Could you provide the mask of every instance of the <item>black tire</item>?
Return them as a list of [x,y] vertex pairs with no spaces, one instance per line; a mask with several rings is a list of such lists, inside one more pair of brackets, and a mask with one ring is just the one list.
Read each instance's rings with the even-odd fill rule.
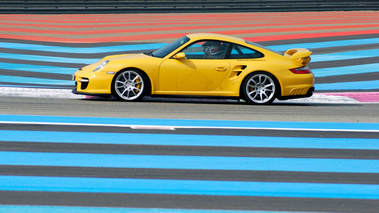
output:
[[242,98],[246,101],[251,104],[270,104],[276,99],[277,93],[279,90],[279,86],[275,77],[267,72],[254,72],[247,76],[244,80],[242,84],[241,91]]
[[113,83],[112,81],[112,87],[113,95],[117,97],[118,99],[128,101],[137,101],[141,99],[145,96],[148,86],[148,82],[147,78],[143,72],[135,69],[129,69],[121,71],[115,76]]

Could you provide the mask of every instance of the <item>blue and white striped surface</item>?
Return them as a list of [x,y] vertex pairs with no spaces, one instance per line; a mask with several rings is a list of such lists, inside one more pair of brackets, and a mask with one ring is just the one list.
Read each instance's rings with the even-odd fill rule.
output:
[[[39,51],[45,53],[37,55],[16,53],[0,53],[0,59],[4,59],[0,63],[1,69],[36,73],[43,75],[46,73],[68,75],[67,80],[3,75],[0,74],[0,81],[9,84],[18,83],[37,86],[42,85],[46,87],[73,86],[74,82],[69,80],[71,75],[79,68],[84,65],[96,62],[99,58],[90,58],[92,54],[102,53],[105,55],[110,55],[115,52],[143,52],[147,50],[158,49],[167,43],[138,44],[96,47],[71,47],[53,46],[38,44],[23,44],[4,42],[0,42],[0,48],[5,48],[15,50]],[[372,90],[379,89],[379,80],[367,81],[363,81],[358,78],[354,81],[337,83],[317,83],[317,78],[323,77],[373,73],[379,72],[378,63],[371,63],[367,64],[363,63],[349,66],[329,67],[312,69],[316,77],[316,89],[329,91],[339,90]],[[379,39],[375,38],[368,38],[366,39],[357,39],[307,43],[297,43],[282,45],[273,45],[269,47],[278,51],[284,51],[291,48],[304,47],[311,49],[361,45],[375,45],[379,43]],[[340,52],[321,54],[312,54],[311,68],[313,63],[338,61],[379,57],[379,49],[370,49],[368,50],[363,50]],[[89,54],[84,58],[53,56],[49,53],[82,54]],[[56,63],[56,65],[36,65],[42,62]],[[63,64],[77,64],[77,67],[67,66]],[[7,59],[12,61],[7,63]],[[32,61],[33,64],[27,63]],[[17,60],[21,62],[13,62]]]

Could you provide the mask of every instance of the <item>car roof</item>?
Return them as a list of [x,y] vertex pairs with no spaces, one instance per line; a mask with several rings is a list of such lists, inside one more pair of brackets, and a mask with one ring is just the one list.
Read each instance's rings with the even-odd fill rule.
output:
[[196,39],[194,40],[203,39],[209,39],[220,40],[224,40],[237,43],[245,43],[245,40],[237,37],[225,35],[218,34],[212,33],[195,33],[191,34],[188,34],[187,37],[189,37],[191,39]]

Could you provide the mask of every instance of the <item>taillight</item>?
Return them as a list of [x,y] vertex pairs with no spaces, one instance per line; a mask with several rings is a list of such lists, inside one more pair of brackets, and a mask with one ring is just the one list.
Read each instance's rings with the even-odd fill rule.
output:
[[295,74],[308,74],[312,73],[309,67],[305,66],[304,67],[294,68],[295,69],[290,69],[291,72]]

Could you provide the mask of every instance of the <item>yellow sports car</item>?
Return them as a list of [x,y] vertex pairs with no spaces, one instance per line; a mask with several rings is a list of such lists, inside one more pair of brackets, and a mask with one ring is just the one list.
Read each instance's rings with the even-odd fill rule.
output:
[[241,98],[252,104],[268,104],[273,102],[276,98],[280,100],[312,96],[314,89],[314,75],[307,66],[312,51],[302,48],[288,50],[284,53],[280,53],[257,44],[236,37],[206,33],[197,33],[185,36],[153,52],[149,53],[114,55],[108,56],[93,64],[88,65],[78,70],[73,76],[76,83],[76,88],[72,93],[100,96],[111,95],[126,101],[136,101],[146,96],[164,96],[221,97],[239,99]]

